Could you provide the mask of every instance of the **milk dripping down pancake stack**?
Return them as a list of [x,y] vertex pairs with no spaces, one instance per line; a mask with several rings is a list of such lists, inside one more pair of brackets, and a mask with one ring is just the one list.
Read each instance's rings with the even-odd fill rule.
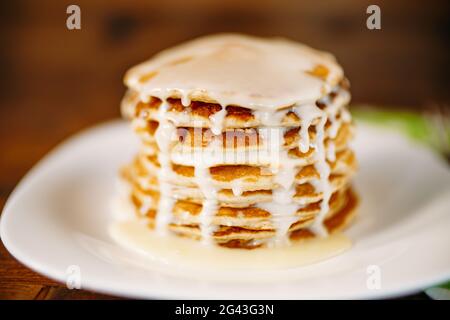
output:
[[348,145],[354,132],[350,114],[347,108],[350,98],[348,81],[332,55],[312,49],[304,45],[280,38],[266,39],[234,34],[220,34],[197,39],[161,52],[149,60],[130,69],[124,77],[128,90],[122,102],[122,112],[129,119],[141,142],[140,150],[133,161],[122,169],[122,176],[129,186],[129,197],[139,218],[149,226],[149,231],[164,235],[173,234],[232,248],[256,248],[288,245],[293,241],[314,237],[324,237],[347,226],[354,214],[357,199],[349,184],[356,167],[355,155]]

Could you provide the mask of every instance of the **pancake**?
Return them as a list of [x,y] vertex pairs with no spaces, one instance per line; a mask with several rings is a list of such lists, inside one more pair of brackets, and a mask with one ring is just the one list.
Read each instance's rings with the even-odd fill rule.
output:
[[[269,167],[242,165],[222,165],[209,168],[213,186],[219,189],[235,189],[235,193],[239,194],[239,191],[270,190],[277,187],[273,173]],[[128,167],[128,176],[133,176],[135,181],[145,190],[147,185],[152,185],[157,184],[157,173],[159,166],[156,157],[143,155],[136,158],[134,162]],[[177,186],[194,187],[198,185],[195,179],[195,167],[180,165],[172,163],[172,171],[166,178],[169,182]],[[356,169],[356,160],[352,151],[348,149],[336,153],[335,162],[329,162],[330,167],[333,175],[352,175]],[[295,183],[302,184],[318,178],[319,174],[313,164],[299,167],[295,176]]]
[[128,187],[128,197],[136,212],[136,218],[147,222],[150,232],[170,233],[226,247],[252,249],[264,246],[288,245],[292,241],[318,236],[322,237],[345,228],[354,216],[358,198],[350,185],[357,168],[356,157],[349,146],[355,131],[348,108],[350,98],[349,83],[333,56],[285,39],[265,39],[235,34],[223,34],[197,39],[165,51],[129,70],[124,78],[128,89],[121,103],[122,115],[131,120],[132,128],[141,141],[139,152],[131,163],[122,168],[121,176]]
[[[274,180],[274,174],[259,167],[241,166],[222,166],[210,168],[211,183],[217,191],[217,199],[220,204],[236,207],[241,207],[260,202],[272,201],[272,190],[280,186]],[[194,176],[194,167],[172,165],[172,175],[166,177],[173,186],[172,192],[174,197],[178,199],[189,199],[196,203],[202,203],[205,199],[200,188]],[[137,158],[133,163],[122,171],[124,177],[132,185],[140,191],[141,197],[150,196],[159,190],[158,174],[154,171],[160,169],[152,166],[149,171],[143,162],[147,162],[147,158],[141,159]],[[313,165],[299,168],[294,181],[296,191],[293,195],[293,201],[303,204],[314,202],[322,197],[323,193],[316,193],[313,183],[320,177]],[[332,170],[330,181],[333,190],[337,190],[348,183],[355,170],[354,156],[351,151],[347,150],[338,154],[337,162],[331,165]]]
[[[286,131],[276,128],[254,129],[243,129],[228,130],[219,135],[210,135],[207,131],[202,129],[178,128],[171,138],[171,161],[177,164],[194,164],[200,158],[206,159],[211,166],[225,164],[237,164],[270,165],[274,162],[273,158],[278,156],[278,149],[286,150],[290,158],[295,158],[299,165],[313,164],[314,160],[313,148],[302,152],[299,148],[300,141],[299,134],[300,128],[293,128]],[[353,136],[353,125],[345,123],[339,127],[334,137],[327,137],[324,141],[327,151],[327,160],[334,160],[336,153],[347,149],[347,145]],[[153,140],[148,139],[142,143],[141,151],[150,156],[155,156],[158,152],[157,141]],[[276,145],[269,141],[264,141],[264,135],[268,135],[276,139],[284,140]],[[311,129],[308,135],[309,141],[313,141],[317,134]],[[155,137],[148,129],[148,135]]]
[[273,108],[275,103],[277,108],[318,100],[329,92],[331,88],[343,79],[343,71],[332,55],[318,51],[304,45],[280,38],[264,39],[234,34],[222,34],[199,38],[161,52],[149,60],[130,69],[125,76],[125,82],[128,87],[138,92],[144,101],[151,97],[156,97],[163,100],[169,97],[216,103],[223,105],[236,105],[244,107]]
[[[216,227],[213,236],[214,243],[224,246],[238,248],[254,248],[267,244],[275,236],[276,232],[271,213],[256,207],[236,208],[220,207],[211,222]],[[349,188],[334,193],[330,201],[330,208],[325,220],[325,225],[330,233],[342,230],[351,222],[355,214],[358,200],[354,192]],[[169,226],[170,230],[178,235],[200,240],[201,238],[200,221],[201,205],[195,204],[188,201],[177,201],[173,207],[172,220]],[[298,240],[314,237],[313,233],[308,230],[316,216],[320,211],[320,203],[314,203],[297,210],[295,219],[289,225],[289,239]],[[146,218],[150,229],[155,229],[155,222],[156,210],[147,208],[145,212],[136,211],[137,216]],[[135,198],[136,208],[138,208],[143,204]]]
[[[194,126],[204,128],[214,128],[214,117],[223,116],[223,126],[226,128],[255,128],[261,126],[273,124],[274,120],[278,120],[279,124],[284,127],[289,127],[300,126],[301,122],[297,106],[291,106],[280,109],[275,112],[276,116],[274,119],[259,117],[258,111],[240,106],[227,106],[223,108],[218,104],[199,101],[191,101],[189,105],[184,106],[180,99],[168,98],[168,106],[167,115],[177,126],[184,127]],[[128,91],[121,103],[121,111],[125,118],[132,119],[136,118],[146,120],[158,119],[158,110],[162,103],[160,99],[151,96],[149,102],[141,102],[138,92]],[[350,94],[348,90],[348,80],[345,79],[327,95],[315,102],[319,108],[324,108],[325,103],[333,103],[334,108],[341,109],[342,113],[348,118],[346,107],[350,99]]]

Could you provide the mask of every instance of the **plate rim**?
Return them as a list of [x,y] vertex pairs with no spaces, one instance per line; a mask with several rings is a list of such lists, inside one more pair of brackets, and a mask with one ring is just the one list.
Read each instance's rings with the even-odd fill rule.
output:
[[[20,200],[20,196],[24,187],[41,169],[45,165],[56,155],[76,142],[87,136],[98,133],[105,130],[111,130],[113,126],[123,126],[125,122],[120,119],[115,119],[100,123],[82,130],[62,140],[48,152],[36,163],[32,167],[18,182],[8,197],[5,203],[0,216],[0,238],[10,255],[21,264],[35,272],[59,283],[64,285],[66,278],[65,274],[59,270],[54,270],[48,265],[40,263],[26,254],[10,237],[8,229],[8,221],[13,215],[9,209],[15,201]],[[150,290],[135,292],[128,287],[123,289],[117,288],[113,285],[108,285],[91,279],[87,284],[84,280],[81,289],[111,295],[136,299],[227,299],[219,294],[214,297],[202,297],[202,294],[189,295],[164,292],[161,292],[159,287],[154,291]],[[342,294],[338,297],[324,298],[325,299],[369,299],[392,298],[410,294],[442,283],[450,279],[450,268],[448,273],[437,276],[426,280],[418,281],[408,287],[393,289],[389,291],[379,290],[366,291],[366,294]],[[373,128],[386,130],[402,136],[422,147],[432,154],[436,161],[440,161],[442,165],[447,165],[437,154],[428,148],[395,129],[363,121],[356,121],[365,126]],[[300,299],[292,296],[289,300]],[[275,297],[272,297],[273,300],[280,300]],[[323,299],[321,298],[308,298],[311,299]]]

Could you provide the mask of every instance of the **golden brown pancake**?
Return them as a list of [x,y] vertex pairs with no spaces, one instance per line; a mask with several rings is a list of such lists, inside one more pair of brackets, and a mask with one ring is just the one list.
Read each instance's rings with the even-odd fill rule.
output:
[[347,226],[355,214],[357,198],[351,186],[351,180],[357,168],[355,155],[349,146],[354,134],[354,127],[347,107],[350,100],[349,84],[341,68],[331,55],[288,40],[278,39],[263,39],[241,35],[223,34],[198,39],[165,51],[131,69],[124,78],[128,89],[121,106],[123,115],[131,120],[133,129],[141,141],[139,152],[131,163],[123,167],[121,175],[128,187],[130,200],[135,210],[137,218],[147,222],[151,233],[155,229],[171,232],[177,235],[232,248],[252,249],[268,245],[284,245],[294,241],[339,231]]

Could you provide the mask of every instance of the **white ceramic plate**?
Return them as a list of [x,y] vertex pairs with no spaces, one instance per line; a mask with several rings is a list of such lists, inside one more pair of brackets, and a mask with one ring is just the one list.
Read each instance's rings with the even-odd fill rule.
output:
[[[356,185],[362,199],[358,218],[346,234],[353,240],[353,247],[341,255],[313,265],[268,273],[268,281],[250,283],[238,281],[217,281],[184,275],[175,275],[158,271],[142,256],[124,249],[113,241],[106,230],[111,219],[110,200],[116,192],[116,177],[119,166],[131,159],[137,145],[129,127],[118,121],[100,125],[75,136],[49,154],[22,180],[6,204],[1,219],[1,238],[8,250],[21,262],[32,269],[49,277],[66,283],[79,273],[82,288],[121,296],[151,298],[297,299],[302,298],[368,298],[387,297],[411,293],[450,279],[450,171],[445,163],[427,149],[388,129],[359,124],[357,138],[354,144],[360,164],[360,171],[356,179]],[[276,273],[283,274],[279,281],[269,281]]]

